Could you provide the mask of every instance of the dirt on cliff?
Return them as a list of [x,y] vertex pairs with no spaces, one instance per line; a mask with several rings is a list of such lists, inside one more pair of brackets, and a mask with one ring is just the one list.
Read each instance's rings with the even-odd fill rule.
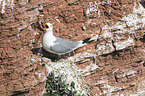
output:
[[[106,25],[110,26],[115,25],[117,21],[121,21],[121,18],[131,13],[135,4],[137,4],[137,8],[139,2],[135,0],[114,0],[110,1],[104,0],[105,1],[97,0],[15,0],[9,1],[3,0],[0,4],[1,13],[0,14],[0,54],[0,87],[1,85],[0,94],[2,96],[6,96],[13,95],[11,96],[24,95],[43,95],[45,88],[45,83],[48,72],[45,67],[43,57],[37,54],[42,46],[42,37],[44,33],[44,26],[46,22],[52,23],[54,28],[54,35],[68,40],[76,41],[81,40],[95,36],[97,34],[101,37],[101,31],[102,27]],[[84,68],[93,62],[101,68],[94,71],[89,75],[83,78],[90,87],[92,91],[92,96],[97,96],[100,94],[103,96],[107,96],[121,94],[129,95],[131,93],[136,93],[139,89],[143,89],[144,85],[142,85],[145,80],[145,41],[145,25],[143,28],[135,31],[136,35],[133,38],[135,43],[134,46],[129,47],[122,50],[115,50],[115,48],[113,52],[107,54],[103,54],[99,56],[89,58],[88,62],[76,62],[76,66],[80,68]],[[93,42],[75,51],[71,56],[79,53],[83,53],[87,51],[95,52],[96,45],[101,38],[99,40]],[[55,55],[46,52],[42,50],[46,58],[50,59],[54,59]],[[106,89],[106,86],[117,87],[121,90],[116,89],[111,93],[107,92],[112,89]],[[40,59],[34,58],[30,60],[31,57],[36,57]],[[88,8],[90,8],[93,11],[88,11]],[[145,4],[142,0],[141,5]],[[131,35],[129,34],[125,37],[129,37]],[[106,85],[104,84],[107,80],[108,82]],[[93,7],[94,8],[98,8],[97,12]],[[64,56],[66,60],[68,56]],[[4,7],[4,1],[6,4]],[[100,81],[104,79],[104,82]]]

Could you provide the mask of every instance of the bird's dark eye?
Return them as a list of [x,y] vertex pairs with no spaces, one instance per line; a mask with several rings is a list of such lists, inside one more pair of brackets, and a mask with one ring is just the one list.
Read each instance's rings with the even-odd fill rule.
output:
[[47,25],[45,25],[45,28],[48,29],[50,27]]

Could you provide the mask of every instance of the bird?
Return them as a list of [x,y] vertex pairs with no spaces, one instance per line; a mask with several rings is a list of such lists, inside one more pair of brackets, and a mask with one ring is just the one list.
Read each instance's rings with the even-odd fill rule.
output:
[[45,32],[42,39],[42,47],[47,51],[51,53],[59,55],[63,55],[71,52],[85,45],[89,42],[90,38],[84,39],[86,40],[76,41],[71,41],[58,37],[54,36],[53,31],[53,25],[50,23],[46,23],[45,26]]

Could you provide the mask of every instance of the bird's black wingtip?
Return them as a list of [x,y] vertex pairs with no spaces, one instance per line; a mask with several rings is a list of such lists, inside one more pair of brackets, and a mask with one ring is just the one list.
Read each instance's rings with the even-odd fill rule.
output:
[[83,44],[92,42],[89,40],[92,38],[88,38],[83,40]]

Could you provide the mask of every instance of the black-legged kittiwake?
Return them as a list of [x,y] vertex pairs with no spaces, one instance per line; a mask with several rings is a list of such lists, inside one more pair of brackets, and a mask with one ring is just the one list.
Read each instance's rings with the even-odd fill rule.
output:
[[58,37],[54,36],[53,33],[53,25],[50,23],[46,23],[45,27],[45,31],[46,31],[44,35],[43,36],[42,45],[43,43],[43,48],[47,51],[51,53],[58,54],[58,55],[62,55],[70,52],[82,46],[86,45],[86,44],[89,40],[90,38],[80,41],[71,41]]

